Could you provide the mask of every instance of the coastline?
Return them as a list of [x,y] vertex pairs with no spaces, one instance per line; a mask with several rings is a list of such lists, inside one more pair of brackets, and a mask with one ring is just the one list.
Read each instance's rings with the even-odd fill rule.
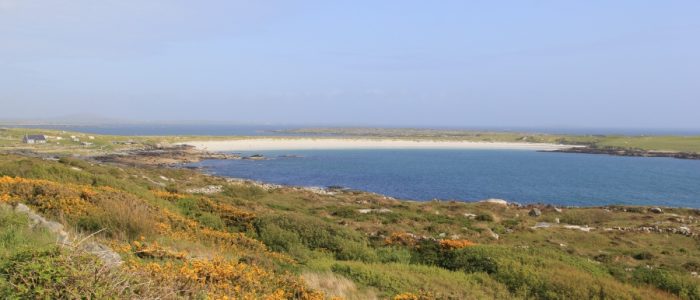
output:
[[541,143],[486,142],[458,141],[420,140],[386,139],[348,138],[305,138],[258,138],[227,140],[189,141],[178,143],[180,145],[190,145],[199,150],[220,152],[227,151],[253,151],[276,150],[317,150],[352,149],[485,149],[551,151],[567,149],[577,146],[569,145]]
[[[167,267],[164,272],[183,273],[178,264],[187,265],[194,261],[210,264],[222,263],[218,258],[234,252],[251,259],[232,258],[231,266],[257,266],[267,272],[278,272],[274,265],[252,265],[280,258],[285,267],[291,261],[300,261],[299,268],[305,275],[323,264],[329,266],[356,266],[362,273],[377,272],[380,279],[390,272],[396,278],[409,278],[409,283],[426,282],[425,278],[437,277],[439,284],[431,284],[436,292],[444,291],[446,285],[462,287],[465,280],[449,277],[461,273],[438,266],[424,269],[429,260],[377,262],[378,257],[418,257],[427,251],[429,257],[450,258],[445,265],[455,265],[452,256],[435,256],[446,251],[464,251],[449,245],[477,246],[479,255],[505,274],[512,274],[509,265],[534,270],[565,270],[552,273],[525,272],[534,276],[520,279],[524,282],[561,282],[562,274],[577,278],[571,286],[578,287],[581,280],[601,280],[600,270],[628,268],[623,275],[636,274],[660,265],[666,266],[663,275],[691,287],[697,286],[697,271],[686,268],[699,257],[697,245],[700,234],[700,210],[661,206],[610,205],[606,206],[576,207],[537,203],[522,205],[498,199],[465,202],[448,200],[416,201],[397,199],[362,191],[269,184],[206,173],[206,170],[174,170],[175,164],[151,165],[138,163],[154,155],[175,156],[171,151],[197,152],[189,147],[183,149],[160,148],[136,157],[132,163],[96,163],[89,157],[72,157],[56,160],[10,154],[0,160],[4,182],[0,186],[0,196],[18,191],[24,193],[13,197],[39,212],[42,207],[34,202],[36,190],[58,205],[58,214],[44,213],[51,220],[67,215],[65,223],[50,223],[77,229],[84,211],[75,209],[75,202],[59,200],[86,195],[97,201],[79,202],[96,212],[90,220],[125,220],[115,231],[126,236],[126,230],[137,228],[132,245],[124,248],[120,235],[100,237],[99,254],[109,250],[130,258],[129,271],[150,270],[154,260]],[[269,246],[300,240],[321,241],[313,246],[297,242],[293,252],[282,248],[273,252]],[[220,268],[207,268],[197,272],[209,278],[221,275]],[[345,249],[361,249],[360,256],[343,257]],[[25,177],[27,164],[37,170],[36,177]],[[475,286],[494,276],[486,273],[476,278]],[[275,285],[282,280],[273,278],[259,284]],[[472,295],[474,286],[466,286],[464,295]],[[613,287],[622,286],[613,278],[607,277]],[[518,296],[503,294],[504,299]],[[639,245],[652,245],[641,250]],[[324,255],[312,256],[322,250]],[[93,178],[100,180],[95,187]]]
[[284,184],[242,177],[237,177],[211,173],[202,168],[195,171],[206,176],[211,176],[222,179],[231,184],[249,184],[266,190],[283,189],[287,189],[310,192],[315,194],[324,195],[336,195],[344,193],[360,193],[382,198],[384,200],[413,203],[446,202],[472,204],[484,203],[504,206],[506,207],[510,206],[520,208],[531,208],[535,207],[542,208],[551,208],[553,207],[571,209],[581,209],[602,208],[622,210],[629,208],[641,208],[650,209],[654,208],[673,209],[682,209],[696,211],[700,211],[700,208],[689,206],[678,206],[659,204],[642,204],[614,203],[591,205],[558,204],[547,202],[536,202],[522,203],[517,201],[492,197],[487,197],[469,200],[456,198],[452,199],[432,198],[434,199],[424,200],[396,197],[387,194],[360,189],[338,186],[336,187],[324,186]]
[[583,147],[574,147],[562,149],[551,150],[548,152],[576,153],[585,154],[597,154],[617,156],[644,157],[654,157],[671,158],[693,160],[700,160],[700,153],[681,152],[669,151],[656,151],[633,149],[628,149],[612,147],[600,148],[587,146]]

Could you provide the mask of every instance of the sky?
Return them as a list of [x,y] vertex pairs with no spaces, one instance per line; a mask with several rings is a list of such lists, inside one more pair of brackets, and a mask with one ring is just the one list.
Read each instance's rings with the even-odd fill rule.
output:
[[0,0],[0,120],[75,118],[160,122],[199,121],[249,124],[350,125],[356,126],[545,127],[663,128],[700,129],[700,1],[656,1],[646,0],[594,1],[311,1],[57,0]]

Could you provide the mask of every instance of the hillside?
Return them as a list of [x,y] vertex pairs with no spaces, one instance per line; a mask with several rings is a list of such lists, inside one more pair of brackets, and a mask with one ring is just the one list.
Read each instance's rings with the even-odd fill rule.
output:
[[[364,192],[311,190],[228,180],[184,169],[111,165],[75,158],[62,158],[57,161],[2,153],[0,157],[0,200],[11,207],[21,202],[51,220],[65,224],[71,233],[108,245],[124,259],[122,265],[109,267],[88,253],[78,253],[71,247],[58,245],[48,232],[26,227],[24,217],[6,207],[1,211],[3,227],[0,290],[6,297],[54,297],[79,294],[95,287],[94,298],[117,297],[214,298],[322,299],[336,296],[349,299],[387,298],[406,299],[476,299],[529,298],[554,299],[591,298],[633,299],[700,299],[700,272],[699,210],[664,208],[661,214],[642,207],[558,208],[545,206],[521,207],[498,203],[406,202]],[[86,287],[83,279],[97,269],[101,275]],[[540,216],[529,216],[534,207],[542,211]]]

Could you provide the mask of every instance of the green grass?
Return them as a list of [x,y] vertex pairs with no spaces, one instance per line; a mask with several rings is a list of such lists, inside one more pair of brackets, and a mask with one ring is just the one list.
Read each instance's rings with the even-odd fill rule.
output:
[[55,245],[55,238],[42,228],[33,228],[29,226],[29,221],[26,215],[22,214],[16,213],[7,205],[4,204],[0,206],[0,257],[7,257],[28,249],[44,249]]
[[419,293],[423,291],[429,291],[434,296],[438,298],[467,299],[482,299],[505,298],[511,296],[505,286],[495,281],[485,274],[469,274],[462,272],[456,272],[433,266],[399,263],[365,263],[354,261],[341,261],[329,259],[318,259],[307,263],[313,271],[330,271],[350,279],[361,286],[376,290],[380,296],[389,296],[404,292]]
[[[342,192],[335,195],[321,195],[308,191],[289,188],[267,189],[249,183],[230,183],[223,179],[182,169],[128,167],[94,163],[76,158],[63,158],[55,162],[17,155],[1,154],[0,159],[0,175],[17,176],[92,187],[107,186],[123,192],[112,197],[94,198],[92,204],[100,208],[95,212],[76,220],[58,213],[49,217],[64,221],[69,228],[90,232],[103,228],[110,229],[97,235],[101,240],[121,243],[145,236],[146,240],[156,240],[164,246],[200,257],[211,257],[217,248],[210,242],[198,242],[160,235],[153,230],[157,209],[167,209],[206,227],[231,233],[242,232],[248,237],[261,241],[271,250],[292,257],[298,263],[274,263],[263,253],[246,251],[245,245],[234,245],[241,251],[227,251],[226,257],[262,266],[270,272],[317,273],[331,272],[353,281],[361,291],[371,290],[382,298],[405,292],[422,293],[444,298],[473,299],[514,298],[561,299],[598,298],[627,299],[664,299],[674,295],[683,299],[698,299],[697,288],[700,281],[689,274],[700,267],[700,249],[697,239],[676,234],[606,232],[602,228],[620,226],[647,226],[654,223],[669,227],[689,226],[694,231],[700,230],[697,223],[682,223],[670,218],[671,212],[687,220],[700,218],[699,210],[667,208],[665,214],[651,214],[644,208],[629,207],[626,212],[613,207],[611,212],[600,208],[573,208],[558,212],[544,207],[540,218],[529,217],[527,208],[507,207],[485,203],[466,203],[446,201],[402,202],[360,192]],[[33,277],[32,268],[45,268],[46,264],[65,262],[60,254],[49,252],[54,239],[44,231],[28,228],[26,219],[10,210],[0,208],[0,253],[4,260],[18,263],[8,267]],[[588,225],[598,229],[588,232],[561,228],[531,229],[538,221],[553,221],[556,217],[565,224]],[[460,249],[442,249],[436,240],[453,237],[473,241],[479,245]],[[210,195],[192,195],[185,192],[188,188],[222,184],[224,192]],[[386,242],[393,233],[410,233],[422,238],[414,245]],[[236,219],[217,209],[215,204],[226,205],[249,213],[254,217]],[[152,190],[182,193],[181,198],[166,200],[155,197]],[[367,208],[387,208],[392,212],[362,214],[357,210]],[[487,234],[487,228],[501,235],[497,241]],[[36,258],[39,264],[29,265],[27,257]],[[33,196],[43,196],[48,191],[35,191]],[[45,252],[24,253],[27,248]],[[477,215],[475,219],[465,217],[466,213]]]
[[295,133],[317,134],[360,137],[372,137],[377,138],[386,137],[412,139],[457,140],[480,141],[519,142],[558,143],[577,145],[590,145],[600,147],[611,147],[623,149],[633,149],[680,152],[700,153],[700,136],[678,136],[670,135],[648,136],[589,135],[572,135],[511,132],[487,132],[463,130],[402,129],[370,128],[310,128],[306,129],[290,130]]
[[631,149],[653,150],[675,152],[683,152],[700,153],[700,137],[696,136],[691,136],[687,137],[681,136],[655,136],[633,137],[627,137],[623,136],[617,137],[612,136],[603,138],[602,140],[596,143],[597,146],[602,147],[633,148]]

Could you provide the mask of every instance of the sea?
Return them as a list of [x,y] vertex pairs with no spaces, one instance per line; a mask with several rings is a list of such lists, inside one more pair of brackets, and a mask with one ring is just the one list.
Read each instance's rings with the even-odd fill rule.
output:
[[[566,206],[647,205],[700,208],[700,160],[685,160],[669,158],[646,158],[583,154],[541,152],[526,150],[415,150],[386,150],[303,150],[246,152],[241,155],[263,154],[267,160],[209,160],[194,164],[213,174],[286,185],[324,187],[335,186],[378,193],[402,199],[422,201],[441,200],[473,201],[494,198],[525,204],[532,203],[545,203]],[[132,125],[48,125],[26,126],[79,131],[98,134],[127,135],[287,135],[273,130],[294,128],[289,126],[199,125],[181,125],[136,124]],[[528,131],[537,132],[587,134],[628,134],[632,135],[661,134],[698,135],[697,131],[672,131],[601,129],[591,130],[581,129],[564,131],[556,129],[533,129]]]
[[585,154],[541,152],[524,150],[427,150],[423,149],[385,150],[319,150],[246,152],[241,155],[263,154],[267,160],[209,160],[193,164],[212,174],[286,185],[322,187],[335,186],[378,193],[401,199],[427,201],[436,199],[443,200],[474,201],[495,198],[524,204],[543,203],[566,206],[639,205],[700,208],[700,160],[685,160],[669,158],[648,158]]

